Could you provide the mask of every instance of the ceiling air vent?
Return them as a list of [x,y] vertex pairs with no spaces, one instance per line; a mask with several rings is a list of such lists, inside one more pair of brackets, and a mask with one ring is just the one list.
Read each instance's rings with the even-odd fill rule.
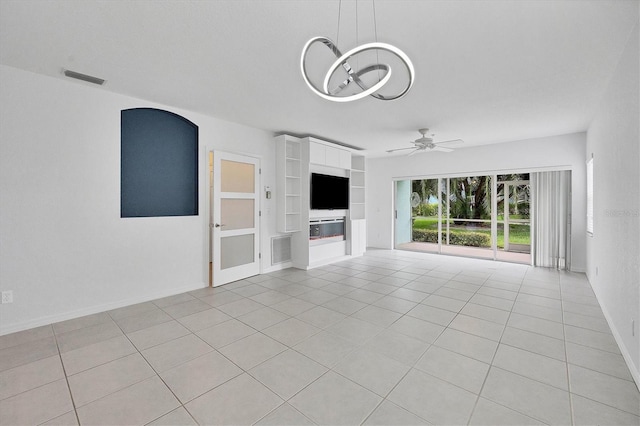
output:
[[105,82],[105,80],[100,78],[84,74],[69,70],[64,70],[63,72],[65,76],[72,78],[99,85],[103,85]]

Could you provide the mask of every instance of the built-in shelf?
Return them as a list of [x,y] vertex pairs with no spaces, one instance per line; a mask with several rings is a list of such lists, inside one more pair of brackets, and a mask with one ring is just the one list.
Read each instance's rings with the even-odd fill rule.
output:
[[289,135],[281,135],[276,138],[277,172],[277,207],[278,211],[277,220],[278,231],[286,233],[299,232],[301,228],[302,219],[301,214],[301,146],[300,139]]
[[359,220],[365,218],[365,156],[352,156],[350,176],[350,214],[349,216],[351,220]]

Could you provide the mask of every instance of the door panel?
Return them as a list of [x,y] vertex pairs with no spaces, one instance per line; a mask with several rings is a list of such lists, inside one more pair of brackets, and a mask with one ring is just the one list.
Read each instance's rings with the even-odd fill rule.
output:
[[230,236],[221,238],[220,250],[221,254],[220,267],[221,270],[225,270],[239,266],[249,264],[255,262],[254,253],[255,243],[253,234],[245,234],[244,235]]
[[258,274],[260,270],[259,241],[259,159],[218,151],[214,151],[214,175],[212,203],[213,219],[213,285],[217,286]]
[[251,199],[244,199],[222,198],[221,201],[221,222],[225,224],[224,229],[226,231],[240,229],[253,228],[255,227],[254,218],[254,208],[255,200]]
[[254,164],[250,163],[245,163],[240,161],[236,161],[221,159],[220,164],[221,175],[223,179],[221,183],[221,191],[224,192],[249,193],[255,193],[255,181],[256,169]]
[[402,181],[396,181],[395,196],[395,244],[396,248],[400,244],[411,242],[412,238],[411,213],[411,181],[407,180]]

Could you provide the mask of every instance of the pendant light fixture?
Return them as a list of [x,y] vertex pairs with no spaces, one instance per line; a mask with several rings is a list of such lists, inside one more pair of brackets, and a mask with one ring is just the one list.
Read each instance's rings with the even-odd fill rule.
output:
[[[401,50],[395,46],[377,41],[377,29],[375,19],[375,0],[372,0],[375,38],[375,42],[360,45],[342,54],[336,43],[327,37],[322,36],[314,37],[307,41],[302,51],[300,65],[303,78],[312,92],[324,99],[335,102],[345,102],[354,101],[369,96],[382,100],[394,100],[402,97],[409,91],[413,84],[415,76],[413,64],[407,55]],[[401,91],[394,95],[383,95],[378,92],[392,78],[392,69],[390,65],[380,62],[368,65],[356,70],[352,67],[349,60],[362,53],[375,50],[377,59],[379,52],[387,52],[397,57],[406,70],[406,83]],[[337,58],[328,69],[321,88],[312,82],[307,72],[306,60],[310,47],[318,43],[324,44]],[[331,81],[339,68],[346,74],[344,80],[335,87],[330,88]],[[378,73],[378,82],[369,85],[363,81],[362,76],[374,71]],[[348,86],[352,86],[357,84],[359,92],[351,94],[341,94]],[[338,18],[338,35],[339,33],[342,2],[340,0]],[[357,0],[356,1],[356,39],[357,35]],[[403,78],[402,74],[398,72],[399,78]]]

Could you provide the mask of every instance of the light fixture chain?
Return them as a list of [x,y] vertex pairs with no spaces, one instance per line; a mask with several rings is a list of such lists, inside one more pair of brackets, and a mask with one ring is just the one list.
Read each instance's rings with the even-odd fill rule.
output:
[[340,30],[341,14],[342,4],[342,0],[340,0],[339,3],[338,22],[337,34],[336,39],[336,46],[339,46],[339,38]]
[[[359,23],[358,14],[358,0],[356,0],[355,5],[356,11],[356,26],[355,24],[356,30],[356,46],[359,46],[359,32],[358,21]],[[359,58],[360,57],[356,56],[356,70],[359,70]]]
[[[374,38],[376,43],[378,42],[377,33],[377,22],[376,15],[375,0],[372,0],[373,15],[374,25]],[[378,50],[376,50],[376,63],[380,63]],[[381,81],[380,70],[377,71],[378,77],[378,81]]]

